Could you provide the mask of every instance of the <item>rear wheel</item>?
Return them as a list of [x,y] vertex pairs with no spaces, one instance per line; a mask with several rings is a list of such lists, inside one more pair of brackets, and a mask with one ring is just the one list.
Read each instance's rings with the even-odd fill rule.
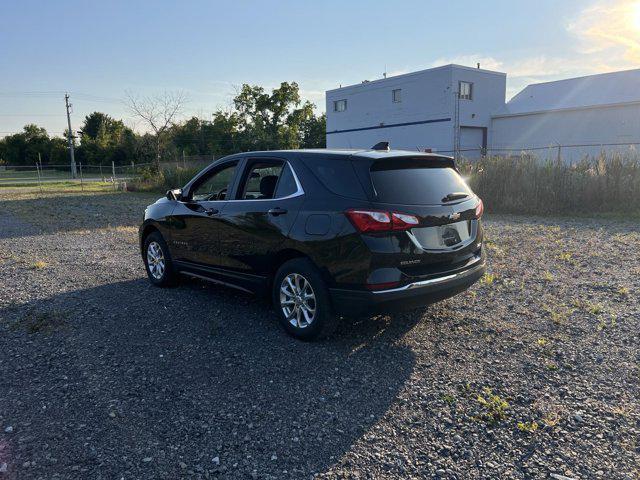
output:
[[161,287],[171,286],[176,282],[176,274],[174,271],[168,247],[161,234],[156,231],[147,236],[144,243],[143,257],[148,277],[152,284]]
[[331,335],[337,326],[338,320],[332,310],[327,289],[318,271],[308,259],[298,258],[284,263],[275,275],[273,286],[273,303],[284,329],[291,335],[302,340],[311,340]]

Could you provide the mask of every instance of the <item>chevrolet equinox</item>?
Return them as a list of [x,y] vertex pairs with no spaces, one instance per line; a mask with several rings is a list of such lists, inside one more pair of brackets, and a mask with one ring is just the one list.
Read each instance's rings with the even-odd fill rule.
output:
[[331,333],[341,316],[414,308],[448,298],[468,288],[485,273],[482,224],[483,204],[462,179],[452,158],[440,155],[390,150],[384,144],[369,150],[305,150],[250,152],[223,157],[200,172],[182,188],[173,190],[146,209],[139,232],[141,252],[150,282],[162,287],[174,284],[182,274],[270,296],[284,329],[294,337],[309,340]]

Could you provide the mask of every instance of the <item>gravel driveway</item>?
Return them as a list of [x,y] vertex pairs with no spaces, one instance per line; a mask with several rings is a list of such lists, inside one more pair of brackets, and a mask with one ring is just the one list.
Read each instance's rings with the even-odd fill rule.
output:
[[269,307],[254,297],[198,281],[188,281],[166,291],[149,286],[137,248],[137,224],[151,196],[139,194],[0,195],[0,479],[45,478],[135,479],[140,478],[458,478],[640,478],[640,225],[610,220],[576,220],[497,216],[486,217],[490,273],[467,293],[422,310],[400,315],[344,321],[333,338],[317,343],[302,343],[285,336]]

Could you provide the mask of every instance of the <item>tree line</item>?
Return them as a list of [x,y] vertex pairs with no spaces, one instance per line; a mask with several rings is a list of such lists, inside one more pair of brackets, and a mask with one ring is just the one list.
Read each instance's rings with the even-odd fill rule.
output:
[[[326,114],[315,115],[313,103],[301,100],[298,83],[283,82],[280,86],[269,91],[259,86],[244,84],[234,99],[231,108],[214,112],[210,120],[194,117],[181,122],[175,121],[184,104],[185,97],[180,93],[141,98],[129,96],[128,104],[132,114],[142,120],[148,133],[138,134],[119,120],[101,112],[94,112],[86,116],[74,139],[76,161],[85,165],[111,164],[124,165],[158,162],[178,158],[183,155],[214,155],[218,157],[242,151],[302,148],[321,148],[325,146]],[[67,138],[49,136],[45,129],[30,123],[20,132],[0,139],[0,163],[7,165],[34,165],[37,161],[44,165],[65,165],[69,163]]]

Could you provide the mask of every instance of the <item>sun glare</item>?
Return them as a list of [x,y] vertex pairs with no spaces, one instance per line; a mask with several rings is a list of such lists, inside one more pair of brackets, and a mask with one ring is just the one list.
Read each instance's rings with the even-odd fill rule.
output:
[[636,29],[640,30],[640,2],[637,2],[633,5],[632,10],[632,21],[633,25]]

